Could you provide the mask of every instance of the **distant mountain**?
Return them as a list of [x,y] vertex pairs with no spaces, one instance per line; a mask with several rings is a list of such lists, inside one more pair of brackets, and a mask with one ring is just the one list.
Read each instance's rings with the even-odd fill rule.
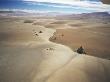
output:
[[75,18],[86,18],[91,17],[89,18],[96,17],[109,17],[110,15],[108,12],[95,12],[93,13],[88,13],[76,14],[63,15],[59,17],[74,19]]
[[33,12],[29,11],[25,11],[21,10],[23,11],[18,10],[6,11],[8,10],[4,11],[0,11],[0,16],[33,16],[40,17],[45,16],[50,17],[54,17],[58,15],[63,15],[61,14],[65,15],[63,13],[55,12],[45,12],[37,11]]
[[13,13],[13,11],[0,11],[0,13]]
[[110,16],[110,14],[107,12],[96,12],[92,13],[85,13],[81,14],[81,16],[86,17],[100,17],[98,18],[102,17],[106,17]]
[[95,12],[93,13],[86,13],[78,14],[74,14],[64,15],[56,17],[56,19],[63,19],[61,20],[65,19],[74,20],[72,19],[79,20],[92,21],[92,22],[105,21],[110,22],[110,14],[107,12]]
[[42,12],[38,11],[34,12],[23,11],[17,10],[13,10],[15,11],[0,11],[0,16],[28,16],[43,17],[48,17],[46,18],[51,17],[56,17],[56,19],[61,19],[59,20],[63,19],[61,20],[66,19],[73,20],[73,19],[77,20],[81,20],[94,21],[95,22],[96,21],[100,21],[98,20],[102,21],[106,21],[110,22],[110,14],[107,12],[99,12],[89,13],[75,14],[68,14],[56,12]]
[[4,11],[0,11],[0,16],[25,16],[26,12],[18,11],[14,11],[4,10],[6,11],[2,10]]

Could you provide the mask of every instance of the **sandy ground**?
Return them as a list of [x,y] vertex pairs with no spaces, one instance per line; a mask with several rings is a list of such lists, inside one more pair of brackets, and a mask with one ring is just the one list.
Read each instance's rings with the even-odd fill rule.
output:
[[68,47],[61,44],[55,43],[49,41],[49,38],[53,36],[53,33],[57,30],[50,28],[45,28],[45,26],[47,26],[51,23],[58,21],[54,19],[36,19],[38,20],[33,19],[35,23],[24,23],[25,18],[8,18],[0,20],[0,82],[67,82],[67,81],[71,82],[75,81],[80,82],[108,82],[110,81],[109,76],[110,78],[110,60],[103,59],[95,57],[84,55],[80,55],[72,51],[72,49]]
[[81,21],[70,21],[66,22],[66,23],[62,25],[62,24],[58,26],[61,26],[62,28],[57,27],[58,25],[57,23],[57,26],[56,26],[52,24],[50,25],[56,27],[57,30],[56,31],[54,34],[54,36],[49,39],[54,42],[63,44],[68,46],[71,47],[72,50],[74,51],[81,46],[83,46],[84,50],[85,48],[86,53],[91,55],[94,56],[103,58],[110,59],[110,41],[109,43],[110,39],[109,41],[110,33],[110,23],[106,24],[100,23],[96,23],[88,22],[88,23],[84,21],[83,22]]

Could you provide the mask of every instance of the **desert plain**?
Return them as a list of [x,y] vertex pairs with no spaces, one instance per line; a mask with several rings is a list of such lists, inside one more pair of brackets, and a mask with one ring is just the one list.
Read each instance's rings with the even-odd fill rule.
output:
[[[0,17],[0,82],[68,82],[110,82],[110,37],[110,22],[100,21],[94,21],[83,19],[78,20],[74,19],[65,19],[67,18],[62,19],[55,17],[27,17],[10,17],[6,16],[8,17]],[[87,54],[79,54],[75,52],[78,47],[83,46]]]

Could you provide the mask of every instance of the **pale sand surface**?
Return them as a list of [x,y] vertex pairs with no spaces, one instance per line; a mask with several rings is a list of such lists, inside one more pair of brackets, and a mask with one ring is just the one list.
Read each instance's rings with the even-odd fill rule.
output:
[[[62,66],[75,56],[77,55],[69,48],[65,46],[59,44],[53,43],[48,40],[53,34],[56,31],[53,29],[44,28],[43,26],[34,26],[31,24],[25,24],[21,21],[22,22],[11,22],[13,21],[6,23],[2,24],[3,27],[0,29],[2,29],[0,33],[1,33],[0,42],[1,46],[0,47],[0,81],[3,82],[42,82],[50,75],[56,71]],[[33,31],[34,31],[39,35],[37,36],[35,35]],[[39,31],[41,31],[44,33],[39,33]]]
[[83,56],[79,55],[81,56],[78,56],[71,60],[70,63],[61,69],[57,71],[57,72],[53,74],[53,76],[48,79],[47,82],[69,82],[67,81],[72,82],[109,82],[110,80],[110,68],[109,64],[110,66],[110,62],[109,60],[99,59],[101,58],[97,58],[90,56],[86,56],[88,55],[84,56],[83,54]]
[[[0,20],[0,82],[67,82],[67,81],[71,82],[75,81],[80,82],[108,82],[110,81],[109,76],[110,78],[110,60],[103,59],[95,57],[84,55],[80,55],[74,52],[68,47],[60,44],[54,43],[49,41],[49,38],[54,35],[52,34],[57,30],[50,28],[43,27],[57,20],[51,19],[37,19],[33,22],[42,22],[43,25],[34,25],[31,23],[24,23],[25,18],[17,19],[12,18],[10,19],[11,18],[7,19]],[[42,33],[39,33],[39,31],[42,31]],[[35,34],[37,33],[38,35]]]

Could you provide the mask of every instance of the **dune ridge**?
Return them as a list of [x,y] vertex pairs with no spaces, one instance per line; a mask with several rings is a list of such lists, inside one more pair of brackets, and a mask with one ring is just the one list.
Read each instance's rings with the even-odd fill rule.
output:
[[[110,81],[109,76],[110,78],[110,60],[89,56],[82,54],[83,55],[77,54],[78,53],[72,51],[72,49],[64,45],[52,42],[48,39],[56,32],[56,29],[48,28],[47,28],[44,26],[38,25],[34,25],[31,23],[23,23],[24,18],[23,20],[15,21],[11,22],[13,21],[4,22],[0,20],[2,22],[1,27],[2,25],[1,31],[0,29],[1,36],[4,36],[5,34],[5,38],[1,37],[0,38],[0,45],[1,43],[0,50],[0,82],[68,82],[66,81],[73,82],[75,81],[80,82],[108,82]],[[3,33],[2,34],[1,32],[5,32]],[[7,38],[8,35],[8,40]]]

